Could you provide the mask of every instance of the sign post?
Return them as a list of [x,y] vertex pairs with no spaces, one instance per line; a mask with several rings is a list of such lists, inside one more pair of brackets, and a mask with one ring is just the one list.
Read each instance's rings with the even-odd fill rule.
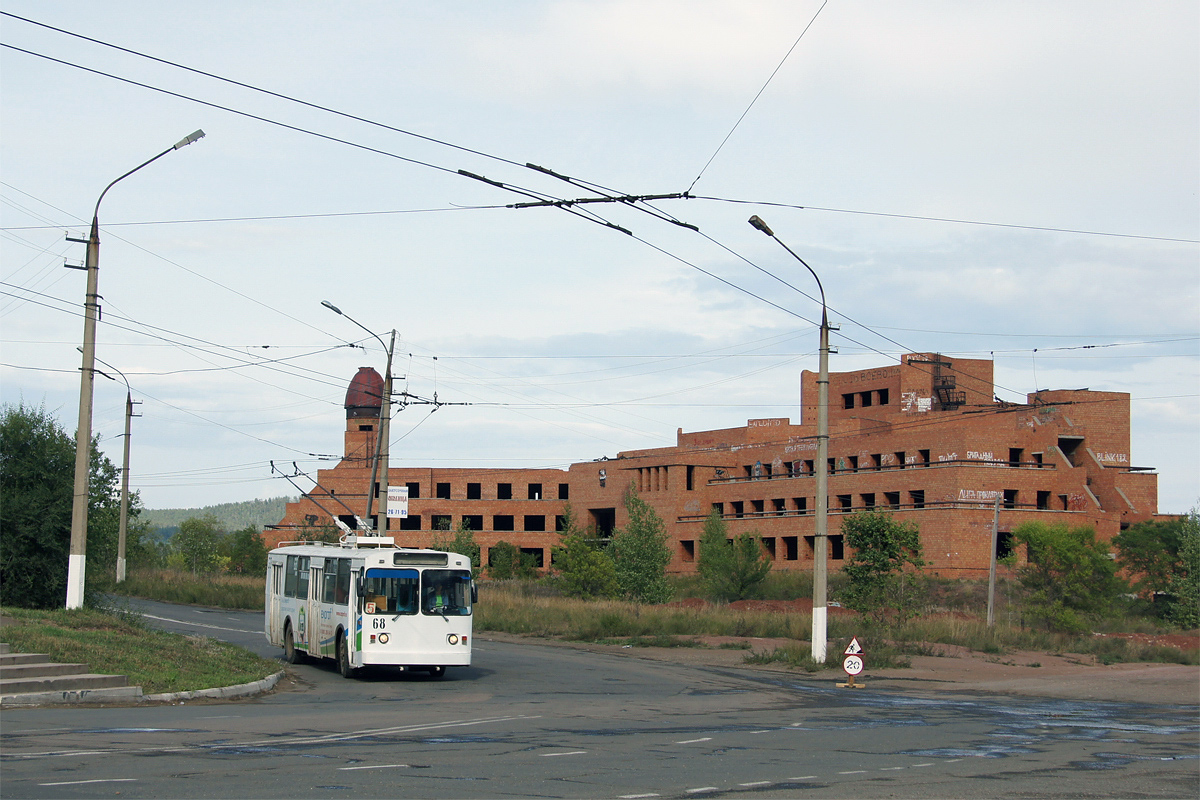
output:
[[863,671],[865,665],[863,649],[855,636],[844,652],[843,668],[848,677],[847,682],[836,684],[840,688],[861,688],[866,684],[856,683],[855,677]]

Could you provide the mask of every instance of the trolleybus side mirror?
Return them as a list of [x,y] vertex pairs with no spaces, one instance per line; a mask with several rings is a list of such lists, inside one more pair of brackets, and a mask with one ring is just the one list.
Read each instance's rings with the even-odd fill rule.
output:
[[473,579],[471,582],[471,598],[472,604],[478,603],[478,587],[475,581]]

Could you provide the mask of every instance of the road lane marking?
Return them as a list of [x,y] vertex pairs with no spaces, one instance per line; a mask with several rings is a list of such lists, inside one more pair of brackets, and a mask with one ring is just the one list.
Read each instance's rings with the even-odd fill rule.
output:
[[207,624],[157,616],[143,613],[139,616],[149,619],[170,622],[183,625],[197,627],[233,632],[244,633],[261,633],[261,630],[231,628]]
[[584,754],[588,751],[578,750],[576,751],[570,751],[546,753],[537,754],[541,757],[551,757],[571,755]]
[[369,765],[342,767],[338,768],[341,771],[368,770],[379,769],[408,768],[411,766],[407,764],[390,764],[388,765]]
[[880,768],[880,771],[894,771],[906,769],[904,768],[906,767],[898,766],[895,767]]
[[700,793],[720,791],[719,787],[710,786],[708,787],[701,787],[689,789],[685,790],[687,794],[695,794]]
[[72,781],[44,783],[40,783],[37,785],[46,787],[91,784],[115,782],[136,782],[137,779],[129,778],[118,778],[114,779],[96,779]]
[[656,793],[646,793],[644,794],[631,794],[619,796],[619,800],[645,800],[648,798],[654,798],[662,796]]
[[926,767],[935,765],[932,762],[928,763],[924,763],[916,764],[910,765],[915,768],[920,767]]
[[675,744],[687,744],[704,742],[712,740],[712,737],[705,737],[696,739],[680,741],[675,742]]
[[845,775],[864,774],[867,770],[854,770],[852,771],[841,771],[837,773],[840,775]]
[[808,775],[806,776],[796,776],[786,779],[792,781],[805,780],[810,780],[818,777],[815,775]]
[[742,787],[752,787],[768,785],[772,782],[769,781],[758,781],[754,782],[740,783],[738,785]]

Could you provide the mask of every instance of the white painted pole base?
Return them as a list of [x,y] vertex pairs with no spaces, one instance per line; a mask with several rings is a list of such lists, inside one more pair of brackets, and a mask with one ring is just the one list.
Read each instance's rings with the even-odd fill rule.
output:
[[124,581],[126,577],[126,558],[117,558],[116,581],[119,583]]
[[76,609],[83,607],[85,576],[86,556],[81,554],[69,554],[66,603],[66,609]]
[[818,663],[825,663],[827,648],[827,607],[822,606],[813,608],[812,624],[813,636],[811,647],[812,660]]

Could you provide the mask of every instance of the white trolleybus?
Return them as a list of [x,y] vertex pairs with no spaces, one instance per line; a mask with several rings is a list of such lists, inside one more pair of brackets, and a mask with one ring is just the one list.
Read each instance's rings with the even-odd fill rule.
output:
[[345,535],[340,543],[288,542],[269,552],[265,596],[265,634],[270,642],[282,647],[289,664],[307,656],[334,659],[342,676],[351,678],[358,668],[375,665],[397,667],[441,677],[446,667],[471,665],[472,609],[476,594],[469,558],[455,553],[396,547],[392,537]]

